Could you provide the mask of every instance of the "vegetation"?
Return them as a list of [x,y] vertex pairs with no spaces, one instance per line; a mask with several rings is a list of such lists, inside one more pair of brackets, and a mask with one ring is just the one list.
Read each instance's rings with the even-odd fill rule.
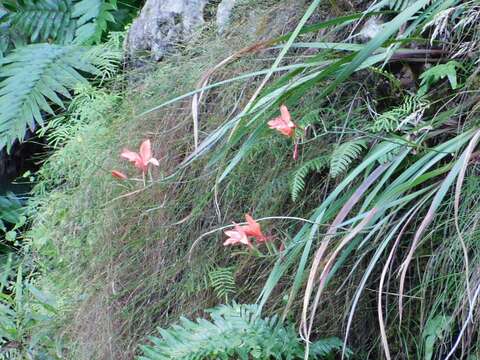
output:
[[[113,73],[119,59],[120,34],[110,32],[118,15],[115,1],[9,1],[4,19],[8,31],[0,65],[0,132],[3,146],[8,147],[23,139],[27,128],[45,141],[49,153],[33,176],[34,186],[26,208],[11,197],[0,202],[5,235],[0,284],[0,358],[65,359],[337,359],[476,359],[480,350],[478,306],[480,288],[478,144],[480,140],[478,99],[480,6],[477,1],[447,0],[330,2],[312,1],[300,8],[297,3],[239,1],[230,33],[219,37],[208,23],[201,35],[156,65]],[[48,24],[45,12],[50,11],[54,20]]]
[[[208,311],[213,321],[213,323],[201,318],[194,323],[182,317],[181,324],[165,330],[159,329],[162,339],[152,337],[153,346],[143,346],[144,356],[139,358],[143,360],[158,359],[200,359],[209,358],[270,359],[296,359],[305,357],[304,348],[293,327],[284,328],[276,317],[265,319],[257,318],[256,314],[257,310],[256,306],[235,304],[231,306],[221,306]],[[338,338],[318,340],[312,344],[310,358],[322,358],[341,348],[342,344]]]

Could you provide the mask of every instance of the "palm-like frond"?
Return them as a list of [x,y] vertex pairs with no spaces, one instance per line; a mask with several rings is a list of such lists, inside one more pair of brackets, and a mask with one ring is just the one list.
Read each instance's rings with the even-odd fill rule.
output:
[[80,44],[97,44],[101,42],[102,35],[107,28],[108,22],[114,22],[115,20],[111,12],[117,8],[116,0],[81,0],[75,4],[73,12],[73,17],[77,18],[77,28],[75,34],[75,43]]
[[416,96],[408,95],[402,104],[377,116],[370,128],[371,131],[375,133],[384,132],[395,132],[409,127],[416,126],[421,119],[424,112],[430,105],[429,101],[423,96],[414,95]]
[[73,0],[57,0],[53,1],[49,0],[23,0],[18,2],[16,7],[14,7],[7,17],[14,29],[29,37],[31,42],[44,42],[52,40],[58,43],[68,43],[72,41],[75,31],[76,21],[72,18]]
[[[167,329],[159,329],[162,338],[151,337],[152,346],[141,346],[144,354],[140,359],[145,360],[151,360],[174,359],[179,360],[217,358],[222,359],[304,359],[304,353],[303,346],[297,336],[296,330],[291,326],[283,326],[277,317],[263,319],[256,316],[257,305],[222,305],[208,311],[213,321],[198,318],[195,322],[182,318],[180,323]],[[311,344],[310,354],[312,358],[320,359],[341,348],[342,342],[337,338],[321,339]]]
[[0,84],[0,146],[10,145],[17,139],[22,140],[27,128],[33,129],[36,123],[43,124],[44,113],[54,114],[55,112],[50,103],[64,109],[64,99],[70,97],[69,91],[79,84],[86,81],[79,71],[95,74],[100,72],[93,64],[93,59],[88,54],[87,50],[81,47],[44,44],[34,44],[17,49],[8,56],[0,61],[0,66],[2,77]]
[[218,267],[211,270],[208,274],[211,286],[214,290],[218,298],[228,300],[229,295],[235,293],[236,289],[234,267]]
[[354,140],[346,142],[337,147],[333,152],[331,156],[330,165],[330,175],[335,178],[346,171],[351,163],[360,156],[362,152],[366,147],[366,141],[362,139],[358,140]]
[[305,183],[305,179],[310,173],[314,171],[318,172],[324,168],[328,163],[328,157],[324,156],[321,156],[307,161],[298,168],[294,173],[291,186],[291,195],[293,201],[297,201],[299,196],[304,190],[306,185]]

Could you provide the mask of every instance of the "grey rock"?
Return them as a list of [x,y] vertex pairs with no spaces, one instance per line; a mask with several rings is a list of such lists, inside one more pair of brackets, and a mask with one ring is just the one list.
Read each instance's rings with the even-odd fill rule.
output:
[[235,5],[236,0],[223,0],[218,6],[217,10],[216,21],[218,32],[220,34],[224,33],[225,31],[228,27],[230,23],[231,17],[232,12]]
[[156,60],[160,60],[170,51],[175,44],[183,41],[187,41],[195,34],[195,30],[204,23],[203,14],[203,10],[207,0],[147,0],[139,16],[133,23],[129,31],[125,44],[126,50],[129,57],[135,59],[141,52],[150,52],[151,57]]

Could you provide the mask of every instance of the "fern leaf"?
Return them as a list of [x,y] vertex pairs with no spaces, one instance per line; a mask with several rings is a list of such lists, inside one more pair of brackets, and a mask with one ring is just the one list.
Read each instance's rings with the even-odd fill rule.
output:
[[234,271],[234,267],[218,267],[208,272],[211,287],[213,288],[218,298],[222,299],[228,302],[228,298],[231,294],[235,293],[236,287],[235,282]]
[[75,34],[75,44],[100,44],[103,33],[107,30],[108,22],[116,22],[111,12],[117,9],[116,0],[80,0],[75,4],[73,12],[73,17],[77,19],[77,28]]
[[430,104],[424,96],[416,96],[408,95],[402,104],[379,115],[369,129],[374,133],[385,132],[393,132],[404,129],[407,124],[411,124],[416,125],[420,120],[424,112],[429,106]]
[[458,88],[457,75],[457,68],[462,68],[462,65],[458,62],[453,60],[445,64],[436,65],[429,69],[423,72],[420,76],[421,81],[419,92],[421,94],[425,94],[428,90],[430,86],[442,79],[448,78],[451,88],[454,90]]
[[308,161],[307,161],[299,168],[294,172],[293,178],[291,186],[291,195],[293,201],[297,201],[300,194],[304,191],[305,187],[305,179],[310,173],[314,171],[318,172],[328,164],[328,158],[324,156],[321,156]]
[[67,46],[44,44],[34,44],[17,49],[6,57],[0,60],[0,69],[3,79],[0,83],[0,147],[12,144],[16,139],[23,140],[27,128],[34,129],[36,123],[43,125],[44,113],[55,114],[51,104],[65,109],[64,98],[70,98],[70,90],[79,84],[87,81],[77,70],[94,74],[100,74],[99,70],[94,65],[94,61],[88,54],[84,48],[73,46]]
[[353,161],[359,157],[362,152],[366,147],[366,141],[362,139],[358,140],[353,140],[342,144],[336,148],[333,152],[331,156],[330,165],[330,174],[333,178],[337,177],[348,170],[349,166]]
[[[325,357],[332,353],[332,352],[341,350],[343,346],[343,341],[336,337],[321,339],[312,344],[310,351],[317,357]],[[347,348],[345,354],[347,358],[351,356],[353,352]]]
[[[141,347],[143,354],[139,359],[148,360],[161,360],[166,359],[186,360],[215,358],[216,359],[299,359],[305,356],[303,345],[298,338],[295,328],[291,326],[284,326],[276,316],[269,318],[260,318],[255,315],[258,309],[256,305],[234,305],[222,305],[207,311],[210,315],[211,320],[198,319],[194,322],[184,318],[180,319],[180,324],[174,325],[167,329],[159,329],[160,337],[150,337],[151,345]],[[343,343],[338,339],[324,339],[311,344],[310,358],[321,359],[331,355]]]
[[51,40],[64,44],[71,42],[75,31],[75,21],[72,17],[72,13],[73,5],[72,0],[58,0],[54,1],[48,0],[25,0],[17,2],[17,6],[8,13],[7,18],[11,22],[11,26],[22,33],[29,36],[31,42],[44,42]]
[[313,110],[315,111],[311,111],[306,114],[299,120],[297,125],[301,128],[303,129],[308,127],[308,126],[316,124],[321,123],[321,120],[320,115],[318,110]]
[[282,173],[275,176],[267,181],[262,181],[263,185],[259,190],[260,196],[255,198],[256,203],[255,208],[257,208],[260,213],[268,209],[271,211],[272,207],[272,203],[278,204],[282,204],[287,198],[290,190],[290,183],[288,173]]

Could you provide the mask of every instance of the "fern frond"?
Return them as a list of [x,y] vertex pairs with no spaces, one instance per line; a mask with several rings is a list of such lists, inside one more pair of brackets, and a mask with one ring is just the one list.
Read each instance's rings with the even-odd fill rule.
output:
[[310,173],[314,171],[318,172],[325,167],[328,163],[328,157],[324,156],[321,156],[307,161],[298,168],[294,173],[291,185],[291,196],[293,201],[297,201],[300,194],[304,191],[305,187],[305,179]]
[[231,294],[235,293],[236,289],[234,271],[234,267],[218,267],[208,272],[208,274],[210,285],[214,290],[218,298],[224,300],[228,303],[228,298]]
[[393,139],[388,139],[377,144],[372,150],[374,152],[376,147],[382,147],[387,143],[393,144],[392,143],[398,144],[394,148],[389,151],[386,152],[381,156],[377,159],[378,163],[382,164],[393,161],[395,157],[397,157],[404,148],[403,144],[397,139],[391,138]]
[[371,126],[369,130],[375,133],[384,132],[392,132],[404,129],[405,125],[410,124],[416,125],[421,118],[424,111],[428,108],[430,104],[426,98],[422,96],[416,96],[410,95],[405,97],[404,101],[401,105],[379,115]]
[[85,56],[86,50],[80,47],[43,44],[34,44],[17,49],[0,61],[0,70],[3,78],[0,83],[0,147],[11,144],[17,139],[22,140],[27,128],[34,129],[36,123],[43,125],[44,113],[54,114],[55,112],[50,104],[54,104],[61,108],[65,108],[64,99],[71,97],[69,91],[79,84],[87,81],[77,70],[94,74],[100,74],[99,70],[92,64],[92,58]]
[[91,84],[83,84],[73,89],[75,94],[68,108],[68,116],[61,116],[50,119],[45,126],[38,129],[37,133],[40,137],[45,138],[49,146],[55,149],[63,146],[82,128],[91,122],[98,121],[111,109],[119,98],[117,94],[105,91],[102,89],[93,87]]
[[85,55],[85,59],[92,64],[98,69],[98,77],[102,80],[111,78],[116,72],[121,61],[123,54],[120,48],[116,47],[109,41],[100,45],[90,47],[90,48]]
[[419,92],[421,94],[426,94],[430,86],[442,79],[448,78],[451,88],[454,90],[458,88],[457,75],[457,68],[461,69],[462,65],[458,62],[453,60],[445,64],[440,64],[436,65],[429,69],[423,72],[420,76],[421,82]]
[[298,126],[303,129],[306,128],[311,125],[321,123],[321,120],[320,115],[318,110],[313,110],[315,111],[311,111],[306,114],[301,118],[299,120],[297,123]]
[[17,6],[7,16],[10,21],[13,28],[30,37],[30,42],[45,42],[53,40],[58,43],[65,44],[71,42],[75,33],[76,21],[72,18],[73,0],[24,0],[17,2]]
[[[212,320],[198,319],[194,322],[184,318],[180,319],[180,323],[167,329],[159,329],[160,337],[151,337],[152,346],[141,346],[143,353],[141,360],[165,360],[169,359],[184,360],[196,360],[213,358],[224,359],[303,359],[305,354],[303,346],[293,326],[283,326],[277,317],[265,318],[256,317],[258,307],[254,305],[223,305],[207,311]],[[342,343],[338,338],[336,341],[327,339],[312,343],[309,359],[321,359],[342,347]]]
[[334,178],[347,171],[351,163],[360,156],[362,152],[366,147],[367,143],[363,138],[359,140],[353,140],[342,144],[335,149],[332,153],[330,161],[330,175]]
[[[317,356],[324,357],[328,356],[334,352],[342,349],[343,345],[343,341],[336,337],[327,338],[318,340],[311,345],[310,351]],[[348,347],[345,352],[346,358],[350,357],[353,353]]]
[[94,44],[100,44],[103,33],[107,30],[108,22],[116,22],[111,12],[117,9],[116,0],[81,0],[74,4],[73,17],[77,19],[77,28],[75,34],[75,43],[80,44],[85,44],[89,45]]

